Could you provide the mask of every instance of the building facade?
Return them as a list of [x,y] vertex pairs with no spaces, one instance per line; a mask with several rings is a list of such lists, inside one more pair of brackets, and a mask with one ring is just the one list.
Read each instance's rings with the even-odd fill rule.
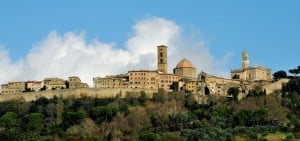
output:
[[26,84],[26,91],[39,91],[43,89],[44,85],[44,81],[27,81]]
[[44,81],[44,89],[47,90],[53,90],[60,89],[64,89],[68,88],[66,86],[66,81],[60,78],[45,78]]
[[[128,71],[126,78],[118,76],[114,76],[98,77],[94,78],[94,84],[96,88],[131,88],[136,89],[134,88],[145,89],[157,89],[161,88],[169,91],[176,90],[180,90],[180,88],[186,87],[182,82],[178,83],[182,78],[187,79],[190,81],[192,80],[196,82],[196,70],[190,62],[190,61],[184,58],[178,63],[174,69],[174,73],[172,74],[166,73],[168,72],[167,61],[168,60],[167,53],[167,46],[163,45],[159,45],[161,46],[157,46],[157,70],[134,70]],[[188,83],[188,88],[194,90],[194,86]]]
[[69,89],[86,88],[88,88],[88,84],[86,83],[82,83],[80,78],[76,76],[73,76],[69,77],[68,83],[69,87]]
[[235,69],[231,70],[231,78],[234,79],[238,79],[248,81],[270,81],[271,79],[271,69],[266,68],[262,67],[250,67],[249,65],[248,54],[247,52],[243,52],[242,55],[242,68],[240,69]]
[[153,89],[157,89],[159,85],[159,79],[158,74],[159,72],[155,70],[133,70],[128,72],[129,80],[128,88],[138,88]]
[[176,88],[172,88],[172,86],[176,84],[180,79],[181,77],[177,75],[173,74],[161,74],[161,72],[158,76],[158,88],[160,88],[164,89],[168,91],[171,91],[175,89]]
[[97,77],[93,78],[94,83],[94,87],[97,88],[128,88],[129,79],[127,74],[123,75],[110,76],[104,77]]
[[236,87],[240,89],[242,93],[243,89],[243,88],[241,84],[242,81],[232,79],[228,79],[212,75],[208,74],[204,72],[200,72],[202,73],[199,73],[197,80],[202,83],[200,83],[200,94],[205,95],[210,95],[223,96],[227,96],[227,90],[231,87]]
[[10,82],[7,84],[2,84],[1,87],[1,94],[10,94],[17,93],[21,93],[25,91],[25,82]]

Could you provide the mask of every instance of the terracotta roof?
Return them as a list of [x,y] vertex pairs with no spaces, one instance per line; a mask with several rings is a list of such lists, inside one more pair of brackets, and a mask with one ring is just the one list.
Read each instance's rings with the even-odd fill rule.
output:
[[181,60],[176,66],[176,68],[194,68],[194,67],[190,62],[188,59],[185,58]]

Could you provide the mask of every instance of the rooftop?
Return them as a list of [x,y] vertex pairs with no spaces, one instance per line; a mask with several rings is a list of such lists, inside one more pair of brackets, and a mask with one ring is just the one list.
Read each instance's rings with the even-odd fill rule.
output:
[[176,68],[194,68],[194,67],[188,59],[185,58],[181,60],[176,66]]

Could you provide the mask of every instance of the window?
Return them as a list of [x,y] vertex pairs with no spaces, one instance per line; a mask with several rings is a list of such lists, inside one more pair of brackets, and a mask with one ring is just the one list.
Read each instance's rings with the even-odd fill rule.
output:
[[160,53],[160,57],[163,57],[163,53],[161,51]]
[[160,63],[163,63],[163,59],[160,59]]

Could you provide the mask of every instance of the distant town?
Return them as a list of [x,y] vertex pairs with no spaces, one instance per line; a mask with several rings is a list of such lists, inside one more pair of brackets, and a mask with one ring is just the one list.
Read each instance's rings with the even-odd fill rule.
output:
[[[259,87],[267,94],[271,93],[276,90],[281,90],[282,84],[288,81],[273,82],[271,78],[271,69],[263,67],[251,67],[248,58],[248,52],[242,52],[241,59],[241,68],[231,70],[231,78],[229,79],[220,77],[203,72],[196,74],[196,69],[193,65],[187,58],[183,58],[174,68],[172,73],[168,73],[168,60],[167,51],[168,47],[164,45],[157,46],[157,70],[131,70],[124,74],[102,77],[93,77],[94,88],[110,89],[121,88],[154,90],[163,89],[167,91],[181,91],[201,95],[207,95],[226,96],[227,92],[230,87],[235,87],[239,88],[241,93],[247,94],[250,90]],[[88,84],[80,81],[82,80],[76,76],[71,76],[66,80],[59,78],[46,78],[41,81],[33,81],[11,82],[1,85],[1,94],[5,95],[10,94],[20,94],[28,92],[47,91],[62,89],[74,89],[89,88]]]

